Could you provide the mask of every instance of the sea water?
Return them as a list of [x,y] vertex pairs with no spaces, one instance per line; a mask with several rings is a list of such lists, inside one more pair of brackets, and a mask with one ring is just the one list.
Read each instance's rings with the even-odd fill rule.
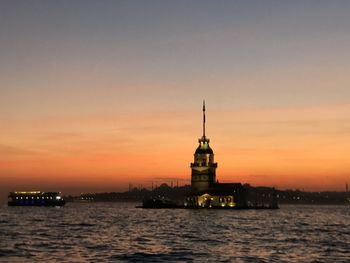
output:
[[350,262],[350,206],[300,206],[284,205],[278,210],[220,210],[154,209],[137,209],[133,203],[69,203],[62,207],[13,207],[1,206],[0,211],[0,262],[158,262],[325,262]]

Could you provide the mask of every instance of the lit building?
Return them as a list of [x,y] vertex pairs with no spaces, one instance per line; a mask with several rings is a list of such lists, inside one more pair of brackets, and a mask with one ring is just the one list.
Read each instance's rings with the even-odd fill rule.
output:
[[216,176],[217,163],[214,162],[214,154],[209,145],[210,140],[206,137],[205,132],[206,117],[205,114],[205,102],[203,102],[203,134],[199,141],[199,145],[196,150],[194,156],[194,161],[191,165],[191,193],[186,196],[184,203],[185,206],[190,207],[228,207],[243,208],[247,207],[246,192],[241,183],[226,183],[222,184],[217,181]]

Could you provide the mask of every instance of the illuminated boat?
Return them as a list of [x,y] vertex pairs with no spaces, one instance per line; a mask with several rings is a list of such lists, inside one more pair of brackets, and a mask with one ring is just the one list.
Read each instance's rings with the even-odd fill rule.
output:
[[33,191],[29,191],[27,192],[11,192],[8,196],[9,200],[8,201],[8,206],[63,206],[65,203],[59,192],[49,192]]

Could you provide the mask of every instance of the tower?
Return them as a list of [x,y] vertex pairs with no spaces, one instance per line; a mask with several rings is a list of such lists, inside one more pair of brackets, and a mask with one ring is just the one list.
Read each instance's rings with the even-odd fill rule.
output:
[[210,148],[209,143],[210,140],[205,136],[205,125],[206,121],[205,114],[205,101],[203,101],[203,133],[202,137],[198,140],[199,144],[194,154],[194,161],[191,165],[191,187],[194,192],[199,192],[204,191],[208,189],[213,186],[216,182],[216,173],[217,163],[214,163],[214,154],[212,149]]

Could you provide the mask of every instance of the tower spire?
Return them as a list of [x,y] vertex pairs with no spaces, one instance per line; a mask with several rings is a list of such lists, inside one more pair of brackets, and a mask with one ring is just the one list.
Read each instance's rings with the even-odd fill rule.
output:
[[205,138],[205,121],[206,123],[205,114],[205,100],[203,100],[203,138]]

